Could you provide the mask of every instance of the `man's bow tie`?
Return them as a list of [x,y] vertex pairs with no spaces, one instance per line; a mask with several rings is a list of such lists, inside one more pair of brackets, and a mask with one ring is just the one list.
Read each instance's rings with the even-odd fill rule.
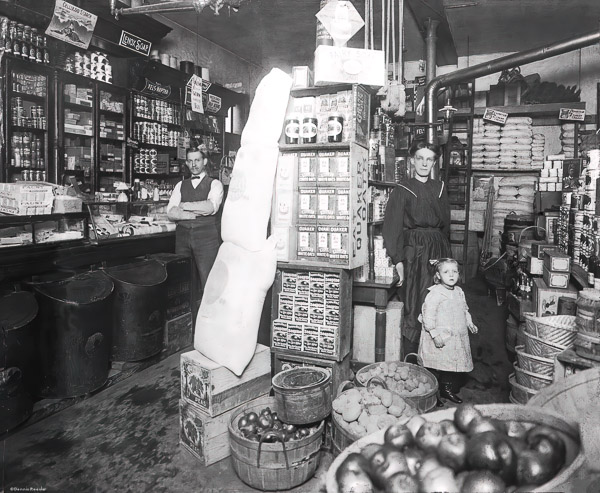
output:
[[200,179],[202,178],[201,175],[193,175],[192,174],[191,179]]

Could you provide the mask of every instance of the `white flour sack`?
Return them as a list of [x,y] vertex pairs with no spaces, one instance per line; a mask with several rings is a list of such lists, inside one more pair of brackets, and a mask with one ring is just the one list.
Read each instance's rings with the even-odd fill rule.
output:
[[241,147],[237,155],[228,193],[223,210],[221,226],[222,241],[231,242],[250,251],[257,251],[262,249],[266,240],[267,228],[271,210],[273,186],[278,156],[278,145],[264,146],[245,145]]
[[253,356],[256,345],[261,314],[266,294],[273,283],[276,269],[276,259],[275,242],[272,236],[266,241],[262,250],[254,252],[250,252],[231,243],[226,242],[221,245],[216,259],[208,278],[196,322],[194,344],[195,349],[214,361],[226,367],[237,375],[241,375]]
[[251,106],[247,122],[242,133],[241,142],[242,147],[249,144],[255,145],[276,144],[281,134],[282,130],[292,82],[291,77],[279,69],[275,68],[262,79],[257,88]]

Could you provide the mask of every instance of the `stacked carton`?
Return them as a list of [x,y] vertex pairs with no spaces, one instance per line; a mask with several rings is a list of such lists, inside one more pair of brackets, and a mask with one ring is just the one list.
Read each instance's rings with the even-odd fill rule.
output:
[[205,465],[210,465],[230,455],[228,426],[232,416],[241,409],[262,402],[271,390],[271,368],[269,347],[258,344],[253,358],[240,377],[194,350],[181,355],[180,440],[181,445],[196,457]]
[[569,284],[571,265],[571,260],[569,256],[561,252],[554,250],[545,250],[543,253],[543,277],[534,279],[533,292],[533,301],[535,310],[538,317],[558,314],[558,301],[560,297],[577,298],[577,291],[573,286]]

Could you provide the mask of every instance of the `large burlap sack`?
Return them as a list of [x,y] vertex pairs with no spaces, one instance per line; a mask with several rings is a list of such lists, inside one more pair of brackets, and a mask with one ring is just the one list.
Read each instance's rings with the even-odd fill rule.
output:
[[237,155],[236,161],[223,211],[221,223],[221,233],[223,241],[230,242],[251,251],[256,251],[262,249],[266,240],[268,223],[271,211],[273,186],[278,156],[278,147],[275,143],[270,146],[262,145],[261,146],[249,145],[242,146]]
[[241,375],[253,356],[257,340],[260,319],[265,297],[274,280],[277,262],[276,258],[275,241],[272,236],[264,243],[263,250],[252,252],[228,242],[222,244],[207,281],[196,322],[194,344],[195,349],[214,361],[226,367],[237,375]]
[[[249,144],[256,145],[271,145],[278,142],[282,130],[292,82],[292,78],[280,69],[274,68],[262,79],[257,88],[251,106],[249,115],[241,137],[241,147]],[[236,158],[236,168],[238,163]]]

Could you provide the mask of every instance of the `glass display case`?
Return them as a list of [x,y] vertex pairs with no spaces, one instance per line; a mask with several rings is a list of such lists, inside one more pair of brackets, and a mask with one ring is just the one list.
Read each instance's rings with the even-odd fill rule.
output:
[[61,242],[80,241],[88,238],[87,213],[68,213],[66,214],[53,214],[29,216],[0,215],[0,248],[29,246],[56,243]]
[[52,81],[51,72],[42,65],[6,57],[2,67],[4,83],[4,109],[2,117],[4,126],[4,149],[1,169],[0,180],[5,182],[22,181],[45,181],[52,178],[49,156],[49,122],[53,121],[49,97],[52,91]]
[[96,134],[94,81],[86,77],[59,70],[58,75],[58,88],[57,92],[59,113],[58,118],[58,178],[60,183],[66,183],[69,176],[75,176],[80,189],[83,193],[92,193],[96,188],[94,172],[95,168],[94,138]]
[[161,234],[174,232],[176,224],[168,219],[166,211],[168,200],[153,201],[113,202],[95,202],[86,204],[90,216],[89,225],[89,236],[92,241],[100,242],[107,239]]
[[109,192],[115,190],[115,183],[121,181],[127,181],[127,174],[126,170],[127,156],[126,140],[127,134],[127,121],[128,91],[102,82],[97,82],[97,89],[96,93],[98,100],[96,104],[98,111],[96,112],[98,133],[97,134],[97,151],[96,162],[98,163],[96,177],[96,191]]

